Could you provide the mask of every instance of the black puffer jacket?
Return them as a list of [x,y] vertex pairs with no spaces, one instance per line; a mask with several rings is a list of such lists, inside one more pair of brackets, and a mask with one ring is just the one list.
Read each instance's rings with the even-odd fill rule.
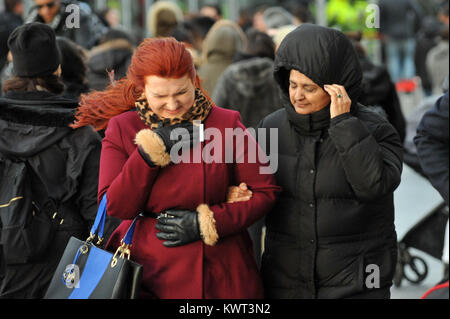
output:
[[393,192],[399,184],[402,167],[402,148],[399,137],[394,128],[384,119],[360,104],[353,103],[350,113],[343,114],[330,120],[329,106],[315,113],[307,115],[298,115],[289,101],[288,86],[289,70],[296,69],[321,86],[334,83],[344,85],[352,101],[357,101],[362,77],[358,59],[349,40],[340,31],[304,24],[288,35],[279,48],[275,63],[275,76],[283,92],[284,108],[266,117],[261,124],[262,128],[278,128],[278,169],[275,176],[283,191],[275,207],[266,217],[267,234],[262,264],[262,271],[266,295],[270,298],[334,298],[357,297],[369,292],[365,286],[367,265],[376,264],[380,271],[380,288],[387,288],[391,286],[396,262],[396,236],[394,222]]
[[[89,127],[73,130],[67,126],[73,122],[77,102],[59,97],[48,92],[8,92],[0,101],[0,156],[25,158],[29,159],[30,164],[48,189],[49,196],[55,200],[59,207],[58,215],[65,220],[58,228],[56,236],[43,260],[32,265],[16,265],[8,266],[0,290],[0,298],[42,298],[70,237],[75,236],[83,240],[87,238],[90,226],[95,218],[97,210],[97,200],[98,176],[101,142],[99,135]],[[109,221],[107,233],[110,234],[116,225]],[[9,183],[1,179],[0,183]]]

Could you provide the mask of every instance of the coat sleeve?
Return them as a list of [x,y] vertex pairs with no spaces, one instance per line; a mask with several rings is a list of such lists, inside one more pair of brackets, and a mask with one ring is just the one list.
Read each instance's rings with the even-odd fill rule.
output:
[[[234,234],[245,230],[269,212],[275,203],[277,195],[282,190],[276,183],[273,174],[261,174],[261,167],[267,167],[267,159],[261,150],[255,139],[251,136],[240,121],[239,115],[236,115],[236,122],[235,128],[240,128],[248,138],[241,144],[236,141],[234,148],[236,156],[233,166],[234,179],[237,184],[245,182],[253,193],[252,199],[244,202],[228,203],[222,203],[210,206],[208,210],[212,213],[217,234],[219,238]],[[257,152],[256,161],[252,161],[252,152]],[[200,214],[200,228],[205,223]],[[201,230],[204,236],[206,232]],[[209,207],[203,207],[205,210]],[[202,213],[201,209],[197,210]]]
[[348,182],[351,186],[357,198],[364,201],[374,201],[394,191],[398,186],[400,182],[402,169],[402,147],[399,136],[395,129],[386,121],[380,119],[372,133],[369,130],[363,122],[349,113],[331,119],[329,131],[329,135],[338,151],[340,161],[343,166],[346,176]]
[[448,124],[449,116],[449,98],[448,93],[439,99],[431,110],[426,113],[421,120],[417,130],[417,134],[414,139],[421,167],[430,180],[432,184],[440,193],[448,205],[449,199],[449,128]]
[[158,174],[159,167],[151,167],[144,161],[137,148],[129,155],[125,150],[119,123],[113,118],[109,123],[102,144],[102,149],[100,161],[99,186],[98,197],[99,201],[106,191],[107,193],[108,202],[107,207],[108,215],[123,219],[132,219],[138,215],[148,200],[149,195],[155,179]]

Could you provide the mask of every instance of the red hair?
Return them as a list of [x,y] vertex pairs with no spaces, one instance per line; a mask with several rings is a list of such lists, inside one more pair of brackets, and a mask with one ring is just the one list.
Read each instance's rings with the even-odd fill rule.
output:
[[70,127],[75,128],[91,125],[97,130],[105,129],[108,123],[111,118],[135,107],[135,101],[141,96],[144,91],[145,83],[145,77],[152,75],[169,78],[180,78],[186,75],[190,77],[196,87],[201,89],[200,81],[194,66],[193,60],[191,55],[184,45],[173,38],[150,38],[144,40],[137,49],[131,61],[126,77],[113,84],[109,85],[104,91],[95,91],[89,94],[82,95],[79,107],[75,116],[76,120]]

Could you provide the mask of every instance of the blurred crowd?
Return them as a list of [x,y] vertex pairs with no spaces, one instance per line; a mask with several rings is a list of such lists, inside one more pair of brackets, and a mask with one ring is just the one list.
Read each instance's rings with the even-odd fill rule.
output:
[[[245,125],[252,127],[261,119],[280,105],[277,91],[271,73],[275,51],[285,36],[302,23],[316,23],[317,9],[314,0],[284,1],[280,6],[272,6],[263,4],[241,9],[238,22],[225,19],[221,6],[213,2],[205,4],[197,13],[185,12],[173,1],[156,1],[146,13],[145,34],[155,37],[173,37],[185,44],[192,54],[204,87],[207,92],[219,106],[240,110]],[[439,95],[448,74],[449,47],[448,42],[448,1],[437,0],[429,1],[418,0],[378,1],[379,16],[372,17],[368,0],[329,0],[326,5],[327,22],[329,26],[345,32],[352,40],[360,56],[364,74],[365,91],[363,104],[375,106],[396,128],[404,141],[406,134],[406,121],[396,92],[410,92],[415,89],[422,90],[425,96]],[[91,90],[102,90],[125,75],[135,49],[144,37],[133,30],[127,30],[121,24],[120,11],[113,7],[96,13],[92,1],[60,0],[33,0],[34,6],[25,13],[23,0],[4,0],[4,12],[0,12],[0,84],[11,75],[12,65],[6,42],[10,33],[19,25],[30,22],[42,22],[51,26],[57,35],[62,57],[62,78],[65,84],[64,96],[77,99]],[[79,9],[79,27],[71,28],[66,25],[72,13],[69,6],[75,4]],[[381,44],[382,63],[373,60],[373,48],[367,45],[367,40]],[[250,108],[250,100],[261,102],[258,109]],[[370,21],[379,23],[379,28],[373,26]]]

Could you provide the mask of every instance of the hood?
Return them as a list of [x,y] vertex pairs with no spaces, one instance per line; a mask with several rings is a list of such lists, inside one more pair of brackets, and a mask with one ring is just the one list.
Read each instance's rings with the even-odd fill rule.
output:
[[27,157],[32,156],[42,151],[57,142],[73,130],[67,126],[74,121],[74,116],[77,105],[76,101],[63,98],[47,92],[8,92],[0,101],[0,153],[7,155],[19,157]]
[[229,78],[234,84],[234,88],[243,96],[254,96],[264,88],[273,85],[273,81],[269,81],[273,76],[273,61],[268,58],[263,58],[255,57],[248,60],[242,61],[232,64],[226,72],[229,72]]
[[231,61],[236,53],[239,51],[243,51],[246,43],[245,35],[240,27],[234,22],[227,20],[221,20],[216,22],[206,36],[203,46],[203,61],[207,61],[211,56],[217,54]]
[[[149,32],[151,36],[155,37],[164,36],[169,36],[170,33],[170,30],[175,28],[177,24],[178,24],[184,21],[183,13],[176,3],[166,1],[159,1],[152,5],[149,9],[147,17],[147,27]],[[169,33],[169,34],[162,34],[164,33]]]
[[282,42],[276,54],[274,70],[274,76],[282,91],[283,98],[289,100],[289,73],[291,69],[295,69],[307,76],[317,84],[323,88],[325,84],[338,84],[344,86],[354,104],[357,102],[361,92],[362,73],[357,54],[350,40],[341,32],[330,28],[309,24],[303,24],[297,28],[286,36]]
[[134,52],[134,48],[132,44],[125,40],[121,39],[109,41],[92,49],[89,53],[89,62],[88,64],[90,71],[104,75],[105,70],[111,70],[121,66],[129,60],[130,60]]

